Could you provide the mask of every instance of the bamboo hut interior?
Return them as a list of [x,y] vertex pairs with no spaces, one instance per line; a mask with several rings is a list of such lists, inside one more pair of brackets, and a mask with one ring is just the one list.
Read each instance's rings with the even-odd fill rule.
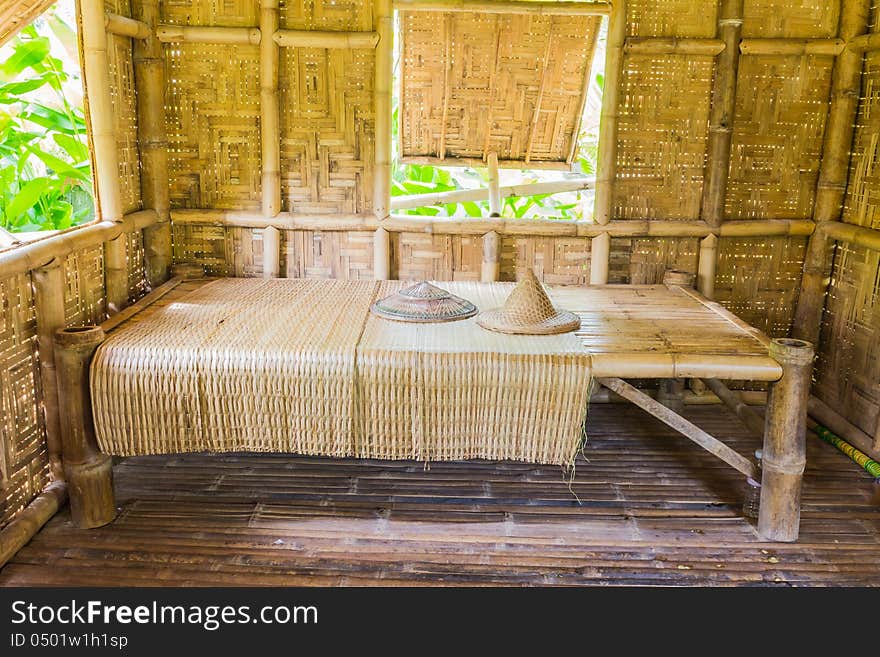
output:
[[[134,0],[77,0],[77,21],[98,214],[94,223],[0,250],[0,584],[302,583],[880,583],[880,510],[871,476],[820,436],[880,461],[880,181],[873,170],[880,158],[880,7],[871,0]],[[330,329],[364,381],[357,395],[339,383],[311,442],[285,443],[271,427],[318,404],[292,405],[229,454],[207,439],[186,450],[160,421],[164,393],[143,376],[139,396],[120,396],[108,374],[138,360],[136,336],[172,346],[186,337],[162,314],[177,303],[197,308],[190,322],[220,322],[210,309],[237,302],[253,319],[214,333],[226,340],[269,326],[293,342]],[[523,364],[524,393],[501,404],[519,423],[484,448],[488,423],[441,410],[421,422],[419,450],[395,448],[413,438],[408,424],[357,408],[397,404],[397,413],[417,413],[392,395],[400,381],[369,370],[370,362],[402,363],[428,339],[440,390],[465,390],[497,351],[540,361],[539,344],[556,350],[539,378]],[[367,315],[371,301],[425,279],[472,301],[497,305],[532,271],[555,302],[582,319],[577,333],[534,339],[485,332],[470,320],[420,332]],[[530,190],[504,184],[507,170],[572,171],[591,67],[604,70],[595,177],[561,177]],[[487,168],[486,189],[439,193],[419,201],[391,195],[393,161]],[[504,196],[587,189],[595,201],[580,219],[508,218],[501,213]],[[0,43],[53,4],[43,0],[0,1]],[[414,216],[402,210],[456,199],[489,201],[482,217]],[[341,447],[347,412],[381,438]],[[543,394],[566,406],[570,427],[544,424]],[[430,447],[452,423],[468,424],[463,448]],[[293,296],[317,328],[302,327],[281,307]],[[217,399],[238,394],[219,372],[211,388]],[[754,519],[745,512],[751,495],[761,501]],[[137,425],[126,413],[151,404]],[[585,444],[576,429],[587,412]]]

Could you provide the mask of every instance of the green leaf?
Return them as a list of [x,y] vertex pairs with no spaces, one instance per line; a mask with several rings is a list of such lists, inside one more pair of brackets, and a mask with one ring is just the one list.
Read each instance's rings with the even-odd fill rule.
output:
[[6,80],[12,80],[24,70],[38,65],[48,56],[50,49],[49,40],[43,36],[28,40],[20,41],[16,44],[13,55],[2,64],[0,64],[0,75]]
[[85,121],[78,116],[73,116],[73,123],[67,114],[46,106],[39,103],[31,102],[27,106],[21,117],[45,128],[61,132],[72,135],[76,135],[85,131]]
[[478,217],[482,216],[482,212],[480,206],[476,203],[472,201],[468,201],[461,204],[468,216],[473,217]]
[[49,168],[56,174],[61,177],[71,178],[83,182],[90,182],[90,176],[87,170],[82,167],[75,167],[68,163],[40,149],[28,147],[28,150],[40,159]]
[[4,209],[4,215],[8,221],[14,221],[23,215],[36,204],[49,187],[49,180],[46,178],[36,178],[25,183],[18,193]]
[[87,147],[82,140],[63,133],[56,133],[52,135],[54,140],[71,158],[75,162],[82,162],[88,160],[89,156]]
[[0,102],[7,104],[13,102],[20,102],[20,99],[15,97],[34,91],[45,85],[47,81],[43,78],[31,78],[31,79],[15,82],[11,82],[0,84]]

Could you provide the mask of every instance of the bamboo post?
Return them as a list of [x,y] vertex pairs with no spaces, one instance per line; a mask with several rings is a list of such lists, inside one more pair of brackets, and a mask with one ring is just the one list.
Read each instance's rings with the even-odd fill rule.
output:
[[487,155],[488,175],[488,187],[489,213],[491,217],[500,217],[502,212],[498,160],[497,153],[491,152]]
[[724,217],[724,207],[728,178],[732,129],[735,111],[737,76],[740,51],[738,47],[742,28],[743,0],[721,0],[718,15],[718,36],[726,46],[717,57],[710,115],[708,149],[701,209],[702,218],[714,229],[721,225]]
[[390,272],[391,268],[390,251],[390,235],[388,231],[381,227],[376,229],[374,236],[374,278],[377,280],[389,280],[391,277]]
[[656,400],[674,412],[679,413],[683,410],[684,404],[683,398],[685,387],[685,378],[671,378],[667,379],[661,379]]
[[54,481],[41,491],[33,501],[0,531],[0,569],[22,548],[26,545],[67,500],[67,483],[62,481]]
[[699,252],[697,282],[697,288],[700,293],[708,299],[714,299],[714,291],[717,262],[717,245],[718,239],[714,234],[710,234],[701,240]]
[[63,479],[63,470],[61,464],[61,438],[58,393],[54,355],[54,336],[56,331],[64,327],[65,323],[64,291],[65,281],[61,258],[55,258],[46,265],[32,271],[35,296],[35,312],[37,329],[43,408],[46,425],[46,439],[52,474],[55,479]]
[[611,236],[607,233],[603,233],[595,236],[591,240],[590,281],[590,285],[602,285],[607,284],[609,271]]
[[129,294],[128,287],[128,271],[126,247],[126,239],[123,234],[113,239],[106,241],[103,246],[104,252],[104,271],[107,312],[112,315],[123,309],[127,303]]
[[703,382],[716,396],[736,414],[748,429],[758,436],[762,436],[764,431],[764,420],[753,410],[748,405],[743,399],[739,393],[729,389],[719,379],[707,379]]
[[144,207],[156,211],[158,222],[143,231],[147,282],[153,289],[168,279],[172,258],[171,226],[168,167],[167,160],[168,144],[165,126],[165,64],[163,46],[155,35],[159,17],[159,0],[141,0],[133,5],[135,16],[150,28],[150,36],[134,43],[134,62],[137,99],[138,148],[141,166],[141,195]]
[[[831,100],[826,127],[813,213],[817,228],[824,222],[838,221],[842,215],[852,142],[861,86],[861,76],[864,57],[862,52],[845,49],[836,60],[832,76]],[[826,275],[829,251],[829,243],[820,229],[810,239],[804,264],[801,289],[795,314],[793,336],[817,344],[820,331],[825,296],[829,282]],[[844,0],[842,5],[839,36],[846,41],[863,34],[867,28],[870,1],[866,0]]]
[[80,528],[93,528],[107,524],[115,518],[116,511],[112,479],[112,459],[99,451],[94,430],[89,382],[89,367],[95,351],[105,337],[103,330],[96,326],[59,329],[55,335],[55,355],[59,386],[59,400],[61,412],[61,437],[64,469],[69,485],[71,515],[75,525]]
[[280,264],[281,242],[280,231],[272,225],[264,229],[262,235],[263,247],[263,276],[266,278],[278,278],[280,275]]
[[626,0],[619,0],[613,4],[610,16],[606,50],[605,79],[600,118],[600,126],[597,161],[597,174],[594,219],[598,224],[606,224],[610,221],[613,208],[613,188],[616,175],[618,101],[626,32]]
[[[278,96],[279,66],[280,55],[279,46],[273,38],[262,38],[260,46],[260,86],[262,187],[262,215],[269,218],[276,216],[281,211],[280,150],[281,135],[280,124],[280,109]],[[279,0],[261,0],[260,28],[262,35],[272,35],[279,27]]]
[[500,276],[500,237],[496,231],[490,231],[483,235],[482,242],[482,261],[481,282],[494,282],[499,280]]
[[374,103],[375,117],[374,182],[373,207],[376,218],[383,219],[388,216],[390,206],[391,182],[391,119],[393,64],[393,13],[391,0],[374,0],[373,21],[374,29],[379,35],[379,41],[376,47],[375,56]]
[[781,338],[772,340],[770,354],[783,368],[783,377],[770,386],[764,429],[761,493],[758,533],[763,538],[776,541],[794,542],[799,534],[801,484],[806,461],[806,418],[814,352],[811,343],[800,340]]

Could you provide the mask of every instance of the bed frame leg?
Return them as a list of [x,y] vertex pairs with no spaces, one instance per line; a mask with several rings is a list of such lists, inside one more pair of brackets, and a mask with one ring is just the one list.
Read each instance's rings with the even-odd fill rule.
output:
[[801,486],[806,460],[806,418],[814,352],[811,343],[799,340],[784,338],[772,340],[770,354],[782,366],[783,374],[780,380],[770,385],[765,424],[762,463],[762,477],[758,532],[761,537],[768,540],[786,542],[796,542],[799,533]]
[[100,452],[95,435],[89,384],[89,367],[95,351],[106,336],[99,326],[88,326],[59,329],[55,335],[55,358],[58,383],[61,420],[62,460],[68,482],[71,513],[74,524],[83,529],[99,527],[112,522],[116,515],[116,510],[112,478],[112,458]]
[[683,398],[686,381],[684,378],[672,378],[668,379],[661,379],[657,397],[657,401],[661,403],[668,408],[680,414],[683,410],[684,406]]

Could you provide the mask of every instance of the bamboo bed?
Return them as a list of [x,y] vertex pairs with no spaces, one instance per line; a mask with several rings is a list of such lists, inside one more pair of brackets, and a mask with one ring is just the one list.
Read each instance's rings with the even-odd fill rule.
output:
[[[78,527],[98,527],[115,518],[110,456],[195,451],[262,451],[392,459],[451,460],[482,458],[570,464],[579,449],[593,380],[660,419],[743,474],[761,493],[758,533],[769,540],[794,541],[798,536],[801,479],[805,463],[805,421],[813,348],[801,340],[771,339],[671,276],[664,285],[548,287],[553,302],[577,314],[582,322],[577,332],[553,336],[508,336],[477,328],[474,318],[448,324],[418,325],[393,323],[368,314],[369,304],[404,285],[401,281],[341,281],[201,278],[197,268],[174,278],[100,326],[64,329],[57,332],[55,350],[59,375],[64,466],[71,484],[71,511]],[[702,377],[725,399],[724,378],[770,383],[761,467],[674,412],[686,377]],[[443,282],[444,287],[486,309],[500,304],[514,286],[508,283]],[[663,380],[668,394],[662,404],[625,382],[622,377]],[[324,320],[317,325],[295,319],[317,316]]]

